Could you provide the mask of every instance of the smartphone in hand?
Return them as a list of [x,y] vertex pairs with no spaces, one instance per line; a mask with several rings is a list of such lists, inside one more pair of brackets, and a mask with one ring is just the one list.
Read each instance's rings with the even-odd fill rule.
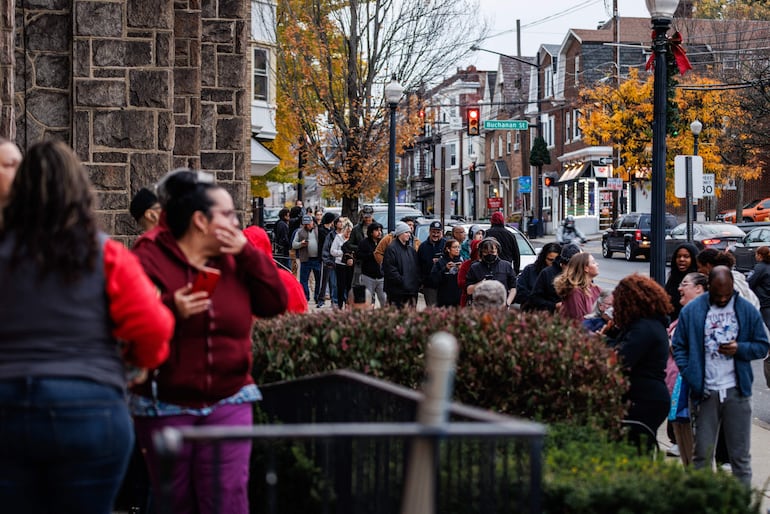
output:
[[217,269],[209,267],[204,267],[199,270],[193,283],[192,292],[206,291],[210,297],[212,296],[221,275],[221,271]]

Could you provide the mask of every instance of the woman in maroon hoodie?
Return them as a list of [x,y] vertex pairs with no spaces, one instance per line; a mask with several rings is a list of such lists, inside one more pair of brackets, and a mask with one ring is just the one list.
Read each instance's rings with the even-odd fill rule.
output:
[[[249,244],[239,225],[232,199],[226,190],[214,184],[209,174],[187,170],[171,173],[160,186],[159,196],[164,210],[163,222],[158,231],[146,235],[137,242],[134,251],[159,291],[162,300],[175,314],[176,328],[168,361],[151,372],[148,382],[134,388],[131,403],[139,443],[146,457],[152,483],[157,492],[159,483],[158,463],[151,439],[152,433],[169,426],[240,426],[252,424],[252,403],[262,398],[251,377],[252,356],[250,334],[252,316],[268,317],[283,313],[287,305],[287,294],[272,260]],[[215,511],[214,498],[222,498],[219,513],[248,514],[247,482],[251,444],[247,441],[233,441],[221,445],[216,467],[211,444],[185,445],[173,471],[173,512],[206,514]],[[194,284],[207,271],[220,276],[214,287],[198,291]]]

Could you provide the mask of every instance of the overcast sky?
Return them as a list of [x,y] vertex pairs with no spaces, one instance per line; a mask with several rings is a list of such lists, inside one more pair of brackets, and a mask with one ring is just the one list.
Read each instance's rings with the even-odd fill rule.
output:
[[[540,44],[561,44],[569,28],[596,29],[598,22],[608,20],[612,15],[612,0],[479,0],[483,16],[490,26],[489,37],[480,47],[516,56],[516,20],[520,19],[522,56],[533,56]],[[649,17],[644,0],[618,0],[618,8],[620,16],[633,17]],[[498,56],[487,52],[477,52],[471,56],[468,64],[474,64],[478,69],[487,70],[496,69]]]

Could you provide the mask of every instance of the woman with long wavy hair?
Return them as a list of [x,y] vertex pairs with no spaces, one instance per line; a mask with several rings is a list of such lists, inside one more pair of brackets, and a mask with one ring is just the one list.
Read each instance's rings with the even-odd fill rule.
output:
[[582,322],[585,316],[592,312],[596,300],[601,292],[601,288],[592,282],[600,271],[595,259],[590,253],[580,253],[570,259],[565,271],[554,280],[555,292],[563,299],[558,312],[562,315]]
[[665,380],[669,348],[667,328],[669,314],[673,309],[664,288],[648,277],[634,274],[621,279],[613,293],[614,322],[620,331],[615,344],[625,372],[630,379],[630,387],[625,399],[632,402],[626,419],[632,422],[630,439],[642,449],[644,436],[648,436],[645,447],[650,451],[654,446],[657,429],[666,417],[670,407],[670,396]]
[[[41,142],[29,148],[12,183],[0,233],[0,439],[8,444],[0,445],[0,505],[4,512],[53,512],[62,510],[87,514],[109,514],[126,468],[133,444],[132,424],[125,398],[127,363],[140,368],[154,368],[166,359],[173,330],[173,315],[161,302],[136,258],[123,246],[98,231],[91,182],[73,151],[62,142]],[[131,380],[138,381],[147,375],[139,371]]]

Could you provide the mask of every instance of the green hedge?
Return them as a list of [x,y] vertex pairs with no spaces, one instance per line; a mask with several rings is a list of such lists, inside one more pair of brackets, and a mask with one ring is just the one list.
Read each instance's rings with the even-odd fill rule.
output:
[[427,309],[421,312],[386,308],[372,311],[325,311],[302,315],[286,315],[256,322],[254,330],[254,378],[258,384],[290,379],[337,369],[351,369],[413,388],[418,388],[424,373],[424,347],[431,334],[439,330],[450,331],[458,340],[460,351],[457,363],[454,400],[503,413],[546,421],[564,421],[579,425],[614,427],[623,418],[625,406],[621,399],[627,385],[612,351],[599,339],[586,333],[573,322],[545,314],[510,314],[505,312],[487,313],[472,309]]
[[759,493],[753,493],[730,474],[720,471],[684,469],[678,460],[639,456],[635,448],[621,442],[607,440],[606,434],[587,428],[568,425],[550,426],[546,440],[544,484],[544,513],[594,514],[599,512],[633,514],[680,514],[686,512],[705,514],[759,514],[761,497]]

